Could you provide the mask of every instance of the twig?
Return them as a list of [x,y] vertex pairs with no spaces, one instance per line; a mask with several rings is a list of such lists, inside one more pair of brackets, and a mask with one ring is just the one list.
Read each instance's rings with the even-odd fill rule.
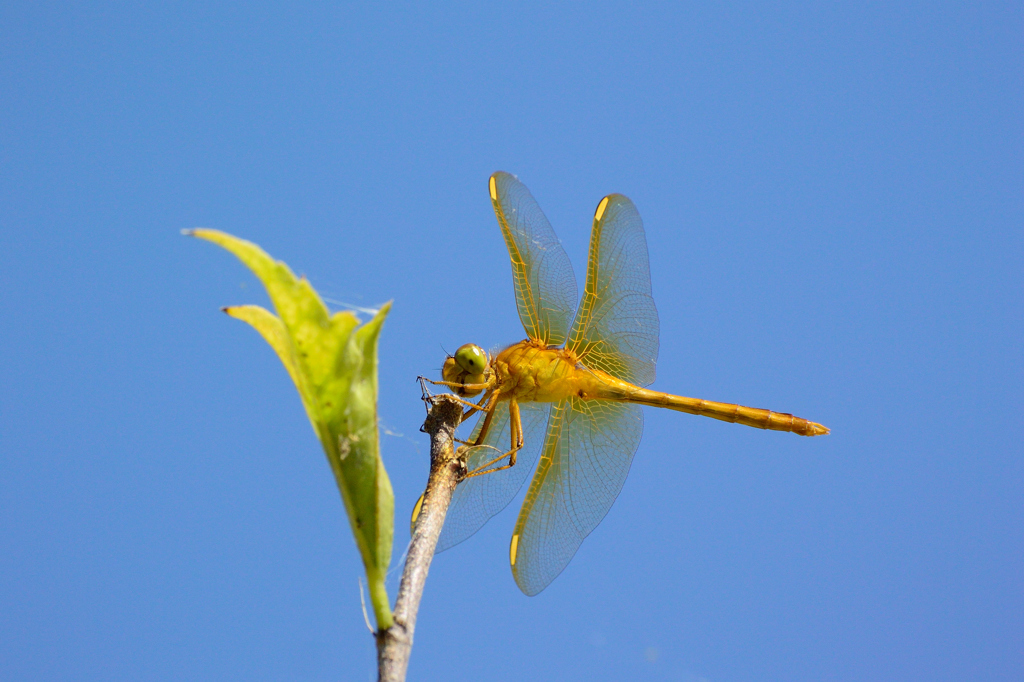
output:
[[465,475],[466,467],[465,461],[458,458],[453,444],[455,431],[462,418],[462,407],[451,395],[443,394],[427,398],[431,405],[422,429],[431,436],[431,469],[422,505],[411,540],[394,610],[394,625],[376,634],[379,678],[380,682],[403,682],[405,678],[412,645],[416,618],[430,564],[456,484]]

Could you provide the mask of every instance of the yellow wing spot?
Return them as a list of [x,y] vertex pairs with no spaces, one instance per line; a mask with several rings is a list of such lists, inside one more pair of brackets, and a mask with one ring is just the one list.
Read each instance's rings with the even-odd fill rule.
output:
[[609,202],[609,197],[603,198],[598,207],[595,214],[595,221],[600,221],[607,206]]
[[519,536],[518,534],[514,534],[512,537],[510,549],[510,562],[513,567],[515,565],[517,553]]
[[493,201],[497,201],[497,197],[496,182],[494,176],[491,176],[489,180],[489,187],[490,195]]
[[414,533],[415,529],[416,522],[421,511],[424,499],[424,495],[421,494],[414,507],[411,518],[410,525],[410,534]]

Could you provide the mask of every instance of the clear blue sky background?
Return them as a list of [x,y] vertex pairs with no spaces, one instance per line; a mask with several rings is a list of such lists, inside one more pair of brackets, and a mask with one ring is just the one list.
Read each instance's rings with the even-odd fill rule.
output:
[[228,253],[178,234],[183,227],[210,226],[254,240],[301,272],[332,300],[370,308],[394,299],[381,344],[382,452],[396,492],[396,563],[409,537],[405,520],[426,479],[427,453],[416,375],[437,371],[447,349],[472,341],[491,347],[520,340],[508,262],[487,195],[486,177],[499,168],[515,173],[532,189],[582,275],[592,209],[606,192],[630,195],[645,220],[662,333],[656,389],[794,412],[833,427],[827,438],[804,439],[653,409],[623,494],[565,572],[535,599],[520,594],[506,564],[515,504],[470,541],[436,558],[420,614],[410,676],[422,680],[1003,680],[1024,678],[1024,390],[1024,163],[1024,24],[1020,3],[912,4],[637,4],[355,7],[190,3],[139,8],[9,3],[0,11],[0,677],[7,680],[374,679],[374,650],[359,608],[359,561],[332,477],[284,369],[252,329],[217,312],[221,305],[267,301],[256,280]]

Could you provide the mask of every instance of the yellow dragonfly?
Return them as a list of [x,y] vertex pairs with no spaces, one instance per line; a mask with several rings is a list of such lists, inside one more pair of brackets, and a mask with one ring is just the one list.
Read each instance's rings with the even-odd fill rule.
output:
[[[489,180],[490,196],[511,260],[518,313],[528,338],[491,355],[475,344],[465,344],[444,362],[440,384],[448,387],[468,406],[463,418],[482,413],[466,445],[469,475],[457,486],[436,551],[442,551],[468,538],[511,501],[540,457],[511,538],[510,563],[517,584],[526,595],[537,595],[566,567],[587,535],[602,521],[622,488],[644,428],[641,405],[666,408],[756,427],[812,436],[829,433],[826,427],[786,413],[672,395],[643,388],[653,382],[659,347],[659,320],[651,292],[647,245],[640,215],[629,198],[615,193],[599,202],[593,220],[585,288],[577,309],[577,283],[568,257],[529,190],[511,174],[497,171]],[[479,403],[466,400],[482,393]]]

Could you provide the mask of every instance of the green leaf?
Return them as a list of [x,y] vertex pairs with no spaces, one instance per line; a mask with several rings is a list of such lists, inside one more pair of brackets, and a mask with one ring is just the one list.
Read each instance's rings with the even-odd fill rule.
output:
[[380,456],[377,420],[377,347],[381,327],[390,307],[390,302],[363,326],[352,312],[342,311],[332,315],[305,277],[297,279],[285,263],[276,261],[255,244],[215,230],[197,229],[185,233],[218,244],[235,255],[262,281],[278,315],[258,306],[248,305],[225,308],[224,312],[253,326],[277,353],[297,388],[309,418],[325,452],[339,487],[352,530],[364,563],[378,628],[387,629],[393,622],[384,580],[391,559],[393,528],[393,492]]

